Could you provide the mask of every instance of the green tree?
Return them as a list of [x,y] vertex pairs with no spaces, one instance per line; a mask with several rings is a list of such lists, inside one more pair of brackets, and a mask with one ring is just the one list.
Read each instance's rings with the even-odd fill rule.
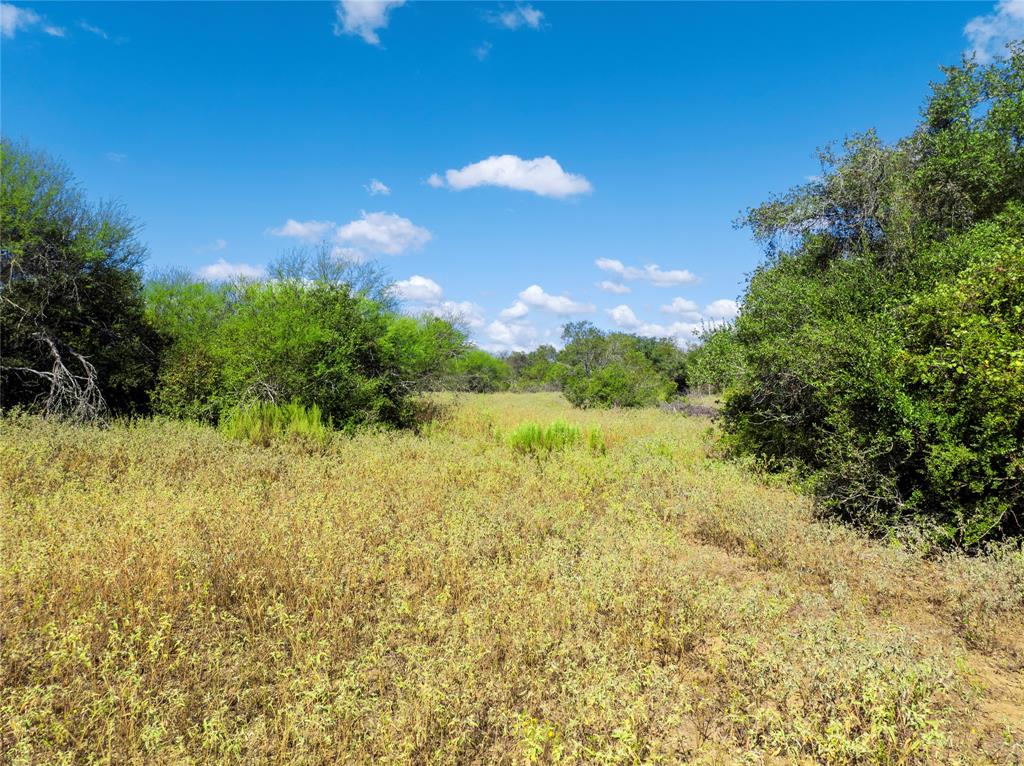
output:
[[507,362],[480,349],[471,348],[453,360],[450,370],[451,387],[458,390],[482,393],[504,390],[509,387],[512,371]]
[[86,419],[109,413],[145,412],[148,408],[148,392],[154,382],[160,339],[145,320],[140,268],[147,254],[133,221],[117,204],[89,204],[66,167],[43,154],[5,140],[0,145],[2,180],[0,187],[0,330],[3,340],[3,358],[0,368],[2,407],[25,406],[55,416]]
[[842,152],[825,152],[822,178],[750,211],[745,219],[769,256],[752,276],[731,339],[741,346],[742,372],[726,399],[726,436],[735,449],[756,454],[769,466],[793,466],[805,474],[825,509],[882,533],[910,525],[930,532],[939,540],[970,546],[990,537],[1021,533],[1024,516],[1024,402],[1021,397],[1024,334],[1021,330],[1020,264],[1024,261],[1024,163],[1024,48],[1016,46],[1006,60],[982,67],[971,61],[947,70],[944,82],[935,85],[914,134],[889,147],[870,133],[847,141]]

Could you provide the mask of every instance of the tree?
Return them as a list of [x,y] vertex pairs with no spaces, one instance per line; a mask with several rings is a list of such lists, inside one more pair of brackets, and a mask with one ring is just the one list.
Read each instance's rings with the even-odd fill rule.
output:
[[512,371],[507,362],[480,349],[470,349],[453,360],[450,371],[451,386],[457,390],[484,393],[508,389]]
[[574,405],[580,407],[634,407],[649,406],[665,400],[675,388],[675,384],[657,370],[651,361],[643,352],[643,339],[623,333],[604,334],[587,321],[566,324],[562,337],[568,341],[559,356],[559,361],[565,368],[561,376],[563,394]]
[[[945,71],[946,81],[935,85],[914,134],[888,147],[870,133],[846,141],[842,152],[825,152],[822,177],[748,212],[746,222],[766,247],[767,260],[752,274],[735,328],[720,339],[723,353],[738,344],[742,368],[725,400],[724,427],[733,450],[755,454],[768,467],[793,467],[803,474],[824,510],[883,534],[906,526],[926,530],[936,541],[971,546],[993,537],[1020,534],[1024,517],[1024,346],[1020,266],[1024,261],[1024,152],[1024,47],[1017,45],[1007,59],[984,67],[969,61]],[[707,339],[704,357],[709,360],[719,337]]]
[[0,367],[3,409],[20,406],[36,409],[48,415],[83,420],[109,413],[145,412],[148,408],[148,392],[155,378],[160,339],[145,320],[140,269],[147,251],[137,238],[137,225],[117,204],[89,204],[66,168],[46,155],[5,140],[0,145],[2,157],[2,185],[0,189],[0,334],[3,338],[3,357]]

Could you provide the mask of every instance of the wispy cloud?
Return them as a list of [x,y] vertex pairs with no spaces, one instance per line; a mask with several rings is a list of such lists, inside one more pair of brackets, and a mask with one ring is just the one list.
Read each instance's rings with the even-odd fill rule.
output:
[[460,169],[448,169],[443,180],[436,172],[427,179],[427,184],[436,188],[446,185],[450,188],[457,191],[483,186],[493,186],[531,192],[544,197],[564,198],[592,192],[593,186],[584,176],[566,172],[554,158],[547,156],[527,160],[514,155],[507,154],[491,156],[481,161],[467,165]]
[[981,64],[990,63],[997,57],[1005,54],[1007,43],[1024,38],[1024,0],[999,0],[992,13],[975,17],[966,24],[964,33],[970,44],[970,51]]
[[485,324],[484,311],[479,305],[469,301],[455,301],[443,299],[443,289],[436,281],[421,275],[413,275],[407,279],[396,282],[391,288],[392,293],[404,301],[417,305],[422,311],[463,324],[474,329],[479,329]]
[[539,29],[544,16],[543,12],[528,4],[519,4],[509,10],[489,13],[485,16],[491,23],[513,30],[525,27],[532,29]]
[[218,238],[211,242],[203,245],[198,246],[194,251],[198,254],[222,251],[226,249],[228,244],[226,240],[222,238]]
[[32,10],[18,7],[9,3],[0,3],[0,35],[5,38],[13,38],[19,29],[27,29],[41,22],[41,17]]
[[104,156],[108,161],[116,163],[121,163],[127,159],[127,155],[123,153],[110,151],[112,152],[107,152]]
[[221,258],[214,263],[201,268],[198,273],[202,278],[214,281],[221,281],[240,278],[259,279],[266,275],[263,268],[244,263],[231,263]]
[[484,61],[489,55],[493,47],[492,43],[485,41],[474,50],[474,54],[479,61]]
[[382,195],[386,196],[390,195],[391,190],[388,186],[378,179],[372,178],[369,183],[364,186],[367,192],[372,196]]
[[290,218],[281,226],[267,229],[266,233],[274,236],[295,238],[305,241],[314,241],[325,239],[327,235],[336,225],[333,221],[324,221],[310,220],[302,222]]
[[359,218],[340,226],[329,220],[314,220],[300,221],[289,218],[283,225],[267,229],[265,233],[273,236],[294,238],[304,242],[331,241],[336,245],[336,254],[351,260],[363,260],[372,255],[399,255],[411,250],[418,250],[433,238],[430,231],[395,213],[362,211]]
[[418,275],[413,275],[407,279],[396,282],[391,289],[396,296],[403,300],[431,303],[435,303],[441,299],[443,291],[440,285],[432,279]]
[[656,264],[649,264],[641,268],[626,266],[619,260],[606,258],[600,258],[595,261],[595,265],[601,270],[615,274],[625,280],[644,280],[657,287],[668,287],[695,283],[699,281],[698,277],[688,270],[682,269],[663,270]]
[[626,294],[632,291],[629,286],[616,282],[608,280],[603,280],[595,284],[597,287],[604,292],[615,294]]
[[487,349],[493,351],[522,351],[537,345],[539,333],[536,327],[526,322],[509,322],[496,320],[489,323],[483,333],[489,342],[484,344]]
[[529,307],[521,300],[516,300],[512,305],[500,312],[500,318],[508,320],[521,318],[529,313]]
[[109,36],[106,31],[96,26],[91,24],[84,20],[80,20],[77,25],[85,31],[95,35],[105,40],[110,40]]
[[606,312],[614,324],[620,329],[647,337],[667,337],[674,338],[679,342],[693,341],[704,328],[722,325],[736,317],[739,312],[739,306],[735,301],[727,299],[716,300],[704,307],[703,311],[699,311],[696,303],[677,297],[672,303],[662,307],[663,312],[679,315],[679,320],[666,324],[642,321],[630,306],[622,304],[610,309]]
[[336,22],[333,33],[340,36],[344,34],[358,36],[370,45],[380,45],[378,31],[388,26],[390,11],[404,4],[405,0],[339,0],[336,6]]

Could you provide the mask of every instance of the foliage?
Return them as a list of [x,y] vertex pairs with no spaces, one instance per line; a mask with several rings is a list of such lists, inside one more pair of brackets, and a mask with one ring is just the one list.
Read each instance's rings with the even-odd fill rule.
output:
[[[588,322],[566,324],[562,335],[567,344],[559,356],[559,361],[567,368],[562,377],[562,391],[566,398],[577,407],[636,407],[651,406],[668,398],[675,389],[675,382],[661,372],[644,352],[645,347],[637,337],[621,333],[604,334]],[[661,343],[646,345],[649,354],[661,353],[660,362],[667,369],[685,377],[685,363],[675,357],[654,350],[663,348]]]
[[30,407],[54,416],[89,419],[108,411],[117,414],[145,412],[148,408],[148,391],[154,380],[160,340],[145,321],[139,270],[146,254],[132,219],[116,204],[90,205],[67,169],[45,155],[3,139],[0,193],[0,334],[3,338],[3,359],[0,372],[3,408]]
[[[750,475],[734,462],[707,460],[707,418],[673,418],[658,410],[573,410],[558,393],[463,395],[426,438],[410,430],[330,439],[323,450],[296,450],[282,438],[260,448],[195,423],[156,419],[82,428],[23,417],[0,420],[0,613],[2,621],[0,732],[5,762],[32,763],[423,763],[710,764],[745,763],[936,766],[1020,763],[1024,731],[1019,713],[1024,645],[1024,562],[1018,549],[927,559],[815,519],[806,498]],[[604,433],[605,455],[580,445],[543,460],[513,459],[494,431],[560,419]]]
[[580,443],[583,437],[579,426],[569,424],[562,420],[556,420],[547,427],[531,422],[521,424],[512,430],[508,436],[508,444],[515,451],[528,454],[541,455],[563,450]]
[[516,390],[525,391],[556,390],[560,387],[561,378],[566,368],[558,360],[559,353],[552,345],[544,344],[529,352],[512,352],[505,357],[505,361],[510,366],[513,381],[512,385]]
[[700,335],[698,344],[686,353],[689,387],[717,393],[725,391],[741,380],[744,370],[744,351],[736,336],[735,328],[730,325],[707,327]]
[[509,386],[512,370],[507,362],[480,349],[473,348],[466,351],[451,361],[448,373],[449,380],[448,387],[455,390],[485,393],[506,390]]
[[219,424],[220,431],[231,438],[248,441],[257,446],[267,446],[277,439],[295,439],[307,445],[322,446],[326,443],[330,429],[330,422],[324,420],[320,410],[315,404],[308,408],[296,403],[280,404],[256,403],[234,407],[222,414]]
[[433,317],[416,318],[395,315],[344,282],[283,278],[270,282],[242,282],[227,286],[170,278],[155,281],[148,287],[149,311],[153,322],[172,340],[163,356],[159,384],[153,396],[158,413],[215,421],[224,410],[252,403],[282,404],[292,402],[305,407],[317,407],[340,428],[367,424],[408,425],[413,417],[411,397],[429,386],[463,345],[464,337],[447,322]]
[[1022,264],[1024,260],[1024,163],[1020,151],[1024,129],[1021,119],[1024,48],[1016,47],[1010,59],[984,68],[971,62],[946,71],[946,81],[935,86],[918,131],[892,147],[882,145],[872,133],[849,140],[843,154],[826,153],[822,178],[750,212],[746,221],[765,244],[770,258],[752,276],[734,332],[746,370],[727,400],[725,426],[734,449],[756,454],[767,466],[794,466],[806,475],[825,508],[880,532],[924,529],[937,540],[964,545],[1024,531],[1024,336]]

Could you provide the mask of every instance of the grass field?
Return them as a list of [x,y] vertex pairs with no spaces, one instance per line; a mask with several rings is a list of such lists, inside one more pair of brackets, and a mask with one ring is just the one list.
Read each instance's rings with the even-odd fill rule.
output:
[[[576,412],[557,394],[463,396],[421,432],[333,436],[323,447],[285,443],[260,448],[190,424],[147,422],[104,429],[61,426],[26,418],[3,420],[0,454],[3,500],[0,536],[0,762],[15,763],[381,763],[1012,764],[1024,761],[1024,559],[1018,551],[931,560],[814,520],[808,500],[714,457],[710,420],[659,411]],[[527,421],[545,425],[559,419],[580,427],[583,439],[546,453],[512,449],[508,435]]]

